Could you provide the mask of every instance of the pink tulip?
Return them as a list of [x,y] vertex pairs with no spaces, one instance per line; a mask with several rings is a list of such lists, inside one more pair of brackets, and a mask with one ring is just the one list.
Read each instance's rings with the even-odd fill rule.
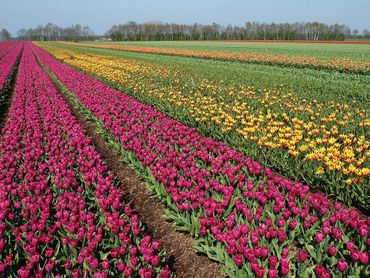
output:
[[308,253],[308,252],[304,250],[300,250],[299,255],[299,260],[303,262],[304,262],[309,258]]
[[117,270],[121,272],[124,272],[125,270],[125,266],[123,262],[118,262],[117,266]]
[[331,245],[329,245],[328,248],[328,252],[330,256],[334,256],[335,255],[337,251],[335,246]]
[[269,260],[269,264],[271,268],[275,268],[278,262],[278,258],[275,256],[270,256]]
[[55,265],[55,261],[51,260],[47,262],[45,266],[45,270],[48,272],[50,272],[54,269]]
[[125,277],[130,277],[133,273],[133,268],[130,266],[126,266],[124,272]]
[[238,267],[241,267],[243,264],[243,259],[242,255],[238,254],[239,255],[235,255],[233,258],[235,263]]
[[346,272],[346,271],[348,267],[348,263],[343,259],[339,259],[336,266],[337,266],[338,270],[341,272]]
[[3,239],[0,239],[0,255],[3,251],[5,246],[5,243]]
[[292,230],[293,230],[297,227],[297,223],[296,219],[293,218],[290,222],[289,224],[289,228]]
[[369,253],[365,252],[361,252],[363,253],[360,253],[360,261],[362,264],[367,265],[369,261]]
[[338,240],[342,238],[342,233],[341,229],[337,228],[338,227],[333,227],[332,230],[333,235],[337,240],[338,238]]
[[268,273],[268,277],[271,278],[277,278],[278,276],[278,271],[275,269],[269,269]]
[[346,244],[346,249],[350,251],[354,250],[355,246],[353,242],[352,241],[348,241]]
[[317,243],[321,243],[324,239],[324,235],[322,233],[318,232],[317,232],[315,236],[316,241]]

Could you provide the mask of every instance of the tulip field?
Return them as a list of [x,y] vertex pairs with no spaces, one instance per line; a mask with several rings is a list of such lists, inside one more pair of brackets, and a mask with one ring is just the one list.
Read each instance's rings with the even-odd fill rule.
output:
[[0,66],[1,70],[0,75],[0,110],[6,99],[7,90],[9,89],[11,81],[14,76],[15,72],[15,66],[20,57],[20,55],[22,48],[20,44],[9,43],[5,43],[0,49]]
[[307,56],[291,56],[282,54],[248,53],[217,51],[210,51],[202,49],[189,49],[179,48],[155,47],[136,45],[125,45],[109,44],[105,45],[99,44],[73,43],[64,43],[67,44],[99,48],[146,53],[194,57],[209,59],[232,61],[239,61],[249,63],[256,63],[278,65],[280,66],[309,67],[321,69],[328,69],[347,72],[353,72],[366,74],[370,74],[370,63],[367,61],[358,61],[350,59],[334,59],[336,58],[325,59]]
[[[256,80],[255,71],[274,71],[274,68],[252,68],[252,73],[236,69],[237,65],[220,65],[213,61],[198,70],[199,59],[187,60],[172,59],[160,64],[154,61],[158,55],[148,60],[139,60],[136,55],[123,58],[114,52],[97,52],[93,47],[87,51],[80,48],[63,48],[52,45],[44,45],[56,58],[95,76],[144,103],[152,105],[162,112],[183,123],[197,128],[205,135],[226,143],[290,178],[303,181],[349,205],[356,203],[359,208],[369,211],[370,188],[366,185],[370,184],[370,112],[368,108],[370,103],[370,76],[340,74],[334,85],[330,86],[335,75],[331,72],[319,73],[310,69],[296,80],[293,74],[298,75],[297,71],[290,72],[286,70],[275,74],[280,75],[288,75],[286,79],[272,80],[269,75],[260,82],[275,83],[275,88],[269,90],[245,85],[245,74]],[[292,83],[292,88],[283,88],[285,82]],[[171,65],[175,61],[182,64],[178,67]],[[325,90],[325,95],[317,94],[318,90]],[[225,77],[225,71],[233,72]]]
[[133,208],[136,204],[125,195],[122,184],[96,147],[98,143],[88,135],[85,119],[97,129],[97,136],[122,158],[118,163],[130,167],[145,184],[147,190],[165,207],[164,216],[178,232],[188,235],[194,242],[194,256],[206,257],[220,266],[220,277],[369,277],[370,235],[370,89],[369,60],[301,57],[247,54],[236,57],[228,52],[167,48],[142,48],[135,46],[84,44],[20,42],[16,43],[0,43],[0,107],[4,117],[0,139],[0,277],[180,277],[173,261],[161,241]]
[[122,194],[115,183],[114,177],[104,166],[98,153],[96,152],[49,77],[42,69],[32,51],[31,43],[26,43],[23,48],[23,52],[18,71],[18,77],[15,86],[15,98],[10,109],[8,119],[2,131],[0,164],[1,208],[1,231],[0,248],[1,256],[0,271],[4,277],[40,277],[49,273],[59,276],[77,277],[94,273],[94,277],[104,277],[122,274],[128,276],[138,273],[144,277],[152,276],[169,277],[169,268],[162,264],[162,254],[159,248],[159,242],[154,240],[143,230],[138,216],[132,213],[130,206],[124,203]]

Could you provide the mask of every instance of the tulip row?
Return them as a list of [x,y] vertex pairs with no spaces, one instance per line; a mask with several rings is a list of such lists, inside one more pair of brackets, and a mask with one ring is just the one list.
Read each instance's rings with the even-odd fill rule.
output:
[[0,60],[2,60],[6,55],[7,54],[16,47],[19,43],[17,42],[0,42]]
[[267,276],[272,277],[294,275],[301,277],[315,276],[324,277],[347,275],[370,275],[368,267],[370,241],[369,232],[370,218],[363,218],[356,209],[347,209],[340,203],[333,204],[323,194],[311,192],[309,186],[293,182],[276,174],[250,158],[220,142],[202,136],[193,128],[188,127],[104,84],[54,59],[41,49],[35,47],[35,51],[52,76],[56,78],[66,93],[75,98],[81,110],[100,127],[103,135],[116,150],[126,156],[126,161],[146,178],[150,187],[168,207],[168,216],[174,220],[180,230],[189,232],[198,239],[198,250],[221,263],[226,275],[233,277]]
[[[16,43],[18,44],[13,44],[4,46],[3,44],[0,44],[0,106],[2,102],[4,97],[1,92],[4,91],[8,88],[9,84],[10,77],[14,72],[14,68],[18,58],[20,57],[20,54],[22,50],[22,43]],[[5,54],[2,58],[1,54]],[[4,52],[1,51],[4,50]]]
[[51,80],[38,63],[31,49],[31,43],[26,43],[20,63],[15,98],[0,140],[0,270],[2,276],[34,277],[53,276],[83,277],[87,276],[102,277],[113,276],[170,277],[169,267],[164,264],[163,252],[159,248],[159,243],[144,231],[138,217],[124,201],[124,197],[114,179],[113,174],[109,172],[88,138]]
[[171,55],[209,59],[231,61],[237,61],[241,62],[274,65],[305,68],[307,67],[317,69],[323,69],[336,70],[342,72],[351,72],[363,74],[370,74],[370,63],[360,61],[333,59],[322,59],[313,57],[301,56],[294,57],[286,55],[259,54],[251,53],[236,53],[216,51],[181,49],[139,46],[123,45],[109,45],[82,43],[60,42],[64,44],[100,48],[145,53]]

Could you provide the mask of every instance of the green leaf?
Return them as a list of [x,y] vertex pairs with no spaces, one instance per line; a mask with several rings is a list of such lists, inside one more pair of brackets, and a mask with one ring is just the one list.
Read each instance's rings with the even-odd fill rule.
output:
[[314,246],[307,244],[305,244],[306,249],[309,253],[312,258],[315,259],[316,259],[316,251],[314,247]]

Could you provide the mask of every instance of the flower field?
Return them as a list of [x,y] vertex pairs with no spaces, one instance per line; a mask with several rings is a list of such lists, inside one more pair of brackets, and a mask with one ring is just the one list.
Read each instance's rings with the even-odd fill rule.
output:
[[10,85],[11,78],[14,74],[14,68],[17,61],[19,59],[22,48],[22,44],[6,43],[0,43],[0,70],[1,68],[0,77],[0,108],[1,108],[6,98],[7,91]]
[[[196,130],[168,117],[154,109],[74,69],[59,62],[37,47],[33,48],[51,76],[59,82],[60,88],[64,93],[74,97],[79,104],[79,109],[101,128],[104,138],[109,141],[111,146],[126,157],[126,162],[132,165],[148,182],[148,186],[158,195],[168,208],[168,216],[175,222],[178,229],[190,233],[197,239],[198,251],[206,254],[212,259],[220,262],[226,275],[240,277],[251,275],[275,277],[288,275],[325,277],[353,275],[361,276],[368,274],[369,218],[364,217],[355,209],[349,209],[339,202],[332,202],[322,194],[311,191],[310,187],[298,182],[293,182],[277,174],[240,152],[222,143],[200,135]],[[56,57],[63,59],[68,56]]]
[[99,77],[136,98],[144,102],[155,106],[183,123],[198,126],[205,134],[222,140],[288,176],[293,179],[302,180],[328,194],[334,195],[340,200],[350,205],[355,203],[361,209],[369,210],[370,189],[368,185],[370,181],[370,116],[368,106],[369,102],[359,103],[356,99],[349,101],[319,99],[319,95],[305,98],[297,94],[265,90],[259,92],[250,87],[223,81],[217,82],[211,79],[202,79],[195,86],[191,75],[188,79],[180,77],[185,73],[178,69],[127,59],[117,59],[116,57],[78,52],[67,49],[43,46],[57,58],[95,76]]
[[19,46],[19,44],[18,43],[10,42],[3,42],[1,43],[0,52],[0,60],[1,60],[17,46]]
[[311,67],[317,69],[324,69],[365,74],[370,74],[370,62],[366,61],[356,61],[348,59],[319,59],[314,57],[304,56],[299,56],[293,57],[286,55],[257,54],[255,53],[238,53],[236,52],[232,53],[216,51],[197,50],[151,47],[143,46],[117,45],[105,44],[73,43],[61,42],[64,44],[83,46],[98,48],[111,49],[125,51],[129,51],[145,53],[171,55],[209,59],[232,61],[236,61],[248,63],[253,63],[268,64],[291,67]]
[[56,277],[80,277],[87,276],[102,277],[123,275],[127,277],[138,274],[142,277],[170,277],[170,271],[163,261],[163,253],[158,242],[145,232],[138,217],[125,202],[112,173],[109,172],[88,138],[53,83],[38,63],[32,51],[31,43],[26,43],[19,67],[14,99],[0,141],[0,192],[1,196],[0,239],[0,272],[5,277],[43,277],[44,275]]
[[[184,233],[194,241],[194,256],[205,256],[219,264],[224,277],[369,277],[370,236],[368,208],[370,172],[370,118],[366,95],[350,98],[328,94],[321,96],[307,88],[307,95],[281,90],[261,90],[232,79],[213,79],[217,72],[195,78],[187,69],[128,57],[124,58],[102,53],[94,48],[84,50],[66,44],[26,43],[0,43],[0,74],[3,87],[4,118],[0,139],[0,277],[175,277],[181,256],[166,247],[135,209],[137,205],[124,192],[141,190],[132,183],[130,188],[115,174],[121,166],[128,165],[145,184],[145,188],[165,208],[163,215],[179,233]],[[119,156],[114,169],[104,160],[98,138]],[[360,69],[355,78],[368,81]],[[97,134],[90,139],[90,125]]]

